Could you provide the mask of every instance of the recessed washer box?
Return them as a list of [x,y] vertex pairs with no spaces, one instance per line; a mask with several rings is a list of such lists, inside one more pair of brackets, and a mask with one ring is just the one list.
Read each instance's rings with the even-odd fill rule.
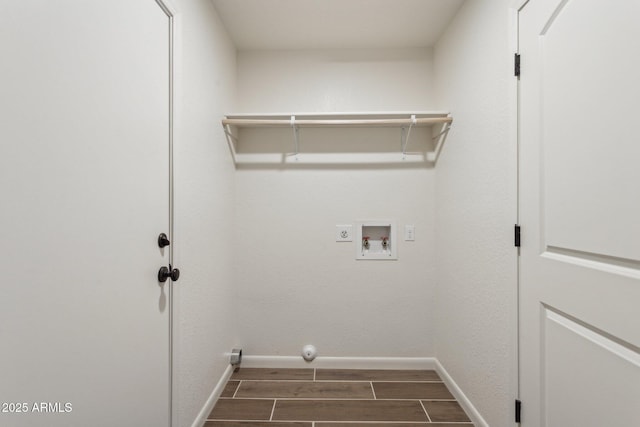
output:
[[369,221],[358,221],[356,224],[356,259],[361,260],[397,260],[397,246],[395,221],[387,220],[371,220]]

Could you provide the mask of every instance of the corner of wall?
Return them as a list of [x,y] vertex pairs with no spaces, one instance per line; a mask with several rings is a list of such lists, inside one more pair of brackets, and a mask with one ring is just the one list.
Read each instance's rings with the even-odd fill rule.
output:
[[436,356],[490,425],[509,425],[511,421],[515,346],[513,334],[515,292],[517,287],[516,254],[512,244],[512,230],[516,217],[515,172],[515,141],[511,138],[510,65],[512,54],[509,49],[510,26],[509,15],[510,0],[492,2],[465,2],[436,46],[435,55],[436,94],[438,103],[451,109],[454,121],[436,171],[436,243],[437,249],[436,276],[437,322],[435,342]]
[[233,316],[235,296],[231,247],[234,216],[235,186],[234,168],[219,119],[234,106],[236,91],[236,51],[210,0],[172,0],[178,12],[180,27],[175,35],[178,50],[176,69],[176,117],[174,151],[175,195],[175,216],[174,263],[180,268],[182,275],[174,290],[174,426],[191,426],[210,401],[218,383],[228,368],[228,353],[236,344],[235,323],[227,321]]

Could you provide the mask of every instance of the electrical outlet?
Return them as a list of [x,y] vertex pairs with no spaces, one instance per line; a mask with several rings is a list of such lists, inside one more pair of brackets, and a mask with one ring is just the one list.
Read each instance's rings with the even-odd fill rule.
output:
[[353,241],[353,229],[352,225],[336,225],[336,241],[339,242],[348,242]]

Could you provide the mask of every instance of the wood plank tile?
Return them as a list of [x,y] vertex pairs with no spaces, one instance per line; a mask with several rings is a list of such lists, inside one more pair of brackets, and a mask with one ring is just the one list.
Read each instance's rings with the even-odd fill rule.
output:
[[350,422],[316,422],[314,427],[473,427],[473,423],[430,423],[426,422],[422,423],[415,423],[411,422],[407,423],[398,423],[388,422],[380,423],[370,422],[366,423]]
[[246,421],[207,421],[203,427],[312,427],[312,422],[268,422]]
[[423,383],[409,382],[373,382],[374,391],[377,399],[454,399],[453,395],[449,392],[444,383],[430,382]]
[[280,369],[258,368],[237,368],[231,376],[231,380],[313,380],[314,372],[313,374],[313,369]]
[[325,382],[271,381],[243,381],[236,394],[236,398],[331,398],[372,399],[374,398],[370,382]]
[[213,420],[269,420],[270,418],[274,402],[274,400],[233,399],[219,399],[209,415],[208,419]]
[[[315,425],[317,427],[431,427],[434,425],[426,422],[422,423],[391,423],[387,422],[383,423],[365,423],[351,422],[347,423],[335,422],[316,422]],[[465,427],[469,427],[468,425]]]
[[354,381],[442,381],[434,370],[388,370],[366,369],[316,369],[316,380]]
[[223,391],[220,396],[221,397],[225,397],[229,398],[233,397],[240,383],[240,381],[228,381]]
[[272,419],[279,421],[286,420],[311,421],[427,421],[425,413],[419,401],[404,401],[400,400],[394,401],[366,400],[277,400]]
[[457,401],[446,402],[438,401],[422,401],[423,404],[433,422],[469,422],[470,420],[464,411],[460,406]]

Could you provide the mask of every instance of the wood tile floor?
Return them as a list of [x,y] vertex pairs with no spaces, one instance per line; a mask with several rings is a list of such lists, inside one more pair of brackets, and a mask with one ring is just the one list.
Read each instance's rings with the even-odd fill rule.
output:
[[434,370],[363,370],[341,369],[280,369],[238,368],[228,382],[221,397],[208,417],[205,427],[472,427],[470,420]]

